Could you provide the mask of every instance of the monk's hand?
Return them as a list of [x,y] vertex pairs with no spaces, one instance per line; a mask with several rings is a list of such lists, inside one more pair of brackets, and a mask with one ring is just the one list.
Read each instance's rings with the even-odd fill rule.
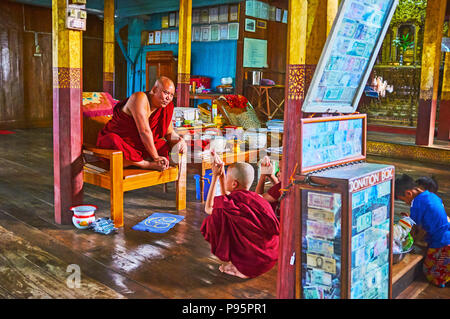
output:
[[155,159],[155,162],[158,163],[158,167],[160,168],[160,171],[163,171],[169,168],[169,160],[165,157],[159,157]]
[[274,169],[272,164],[270,161],[270,159],[266,156],[261,162],[261,176],[267,177],[270,176],[274,173]]
[[218,177],[222,176],[223,173],[224,175],[224,163],[222,162],[217,162],[215,160],[212,166],[212,171],[213,175]]

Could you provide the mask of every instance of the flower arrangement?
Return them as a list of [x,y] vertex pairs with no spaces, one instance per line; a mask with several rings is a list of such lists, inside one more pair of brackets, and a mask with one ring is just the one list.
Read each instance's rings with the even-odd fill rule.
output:
[[239,95],[226,95],[225,97],[230,108],[234,108],[241,109],[245,110],[247,108],[248,100],[245,96]]

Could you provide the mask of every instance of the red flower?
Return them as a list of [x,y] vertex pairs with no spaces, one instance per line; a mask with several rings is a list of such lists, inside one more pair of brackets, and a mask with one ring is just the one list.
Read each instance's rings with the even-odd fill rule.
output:
[[239,95],[226,95],[225,97],[230,108],[236,108],[245,109],[247,106],[248,100],[245,96]]

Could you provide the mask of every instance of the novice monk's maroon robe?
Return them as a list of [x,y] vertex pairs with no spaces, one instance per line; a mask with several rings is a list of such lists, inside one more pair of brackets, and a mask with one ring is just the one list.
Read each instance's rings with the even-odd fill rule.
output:
[[[127,114],[122,111],[123,106],[125,105],[129,98],[128,98],[117,103],[114,108],[113,117],[99,133],[97,140],[97,147],[108,149],[117,149],[122,151],[126,160],[137,162],[151,158],[140,138],[139,132],[133,117]],[[164,156],[168,158],[170,147],[168,143],[163,139],[171,122],[174,109],[172,101],[165,108],[161,107],[154,111],[149,118],[149,123],[153,136],[154,143],[159,155]],[[150,101],[149,92],[145,92],[149,101]]]
[[251,191],[242,190],[232,191],[229,195],[218,196],[214,198],[213,211],[211,215],[205,218],[201,227],[201,231],[206,240],[211,244],[211,252],[223,261],[230,261],[240,272],[248,277],[255,277],[264,273],[271,269],[275,264],[278,258],[279,236],[279,222],[270,204],[259,195]]

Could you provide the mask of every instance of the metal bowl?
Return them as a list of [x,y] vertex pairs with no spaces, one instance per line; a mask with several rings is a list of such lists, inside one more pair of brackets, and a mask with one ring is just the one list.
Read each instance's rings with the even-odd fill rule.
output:
[[393,253],[393,264],[396,264],[400,262],[405,256],[408,253],[414,248],[412,247],[411,246],[408,250],[400,252],[401,253]]

